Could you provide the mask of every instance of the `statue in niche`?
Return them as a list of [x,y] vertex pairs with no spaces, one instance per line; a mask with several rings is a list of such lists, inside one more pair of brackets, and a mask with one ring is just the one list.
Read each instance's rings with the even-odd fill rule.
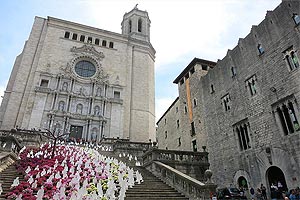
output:
[[65,103],[64,101],[60,101],[58,106],[58,110],[63,111],[64,111]]
[[100,107],[98,105],[94,107],[94,115],[96,116],[100,116]]
[[99,86],[96,91],[96,96],[101,96],[101,88]]
[[78,104],[76,107],[76,113],[78,114],[82,114],[83,106],[82,104]]
[[92,130],[91,139],[92,141],[96,141],[97,137],[97,134],[98,130],[95,126]]
[[64,82],[62,87],[62,91],[66,91],[64,92],[68,91],[68,83],[66,82]]
[[81,95],[85,96],[84,90],[85,92],[85,90],[82,86],[79,90],[79,95]]

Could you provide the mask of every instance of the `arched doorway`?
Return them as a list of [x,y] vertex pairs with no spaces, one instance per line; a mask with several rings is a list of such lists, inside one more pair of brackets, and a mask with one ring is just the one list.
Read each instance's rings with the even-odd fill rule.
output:
[[[273,184],[277,186],[279,190],[286,191],[287,191],[287,186],[284,174],[281,169],[275,166],[271,166],[266,172],[266,176],[268,184],[270,184],[267,186],[271,187],[272,183]],[[281,183],[282,187],[281,189],[280,185]]]
[[246,178],[244,176],[240,176],[238,179],[238,186],[239,188],[248,189],[248,184]]

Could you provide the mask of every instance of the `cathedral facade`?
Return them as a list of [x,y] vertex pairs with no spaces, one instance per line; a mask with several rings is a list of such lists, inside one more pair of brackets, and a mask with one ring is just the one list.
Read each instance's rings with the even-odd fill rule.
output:
[[150,20],[147,12],[135,8],[124,15],[122,23],[122,33],[116,33],[72,22],[50,17],[46,19],[36,17],[29,37],[22,52],[16,59],[5,93],[0,110],[0,128],[9,130],[15,127],[27,129],[48,129],[59,132],[68,133],[70,137],[90,141],[98,141],[103,137],[128,139],[134,141],[146,142],[155,138],[154,87],[154,71],[155,51],[150,42]]

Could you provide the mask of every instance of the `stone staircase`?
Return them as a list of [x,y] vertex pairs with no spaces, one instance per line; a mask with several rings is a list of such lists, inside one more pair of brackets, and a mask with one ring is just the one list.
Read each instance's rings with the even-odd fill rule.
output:
[[23,176],[18,174],[16,168],[16,163],[13,164],[9,166],[4,170],[0,173],[0,182],[2,183],[2,187],[3,191],[1,195],[0,196],[0,200],[2,200],[6,199],[4,195],[10,191],[10,188],[13,182],[16,177],[19,177],[19,182],[24,181],[24,177]]
[[[175,200],[187,200],[189,199],[169,186],[156,177],[151,173],[144,168],[140,166],[133,166],[132,163],[128,164],[132,167],[140,172],[143,176],[144,182],[140,184],[135,184],[134,188],[129,188],[126,193],[126,197],[125,200],[150,200],[154,199]],[[3,191],[1,196],[0,194],[0,200],[6,199],[5,194],[9,192],[14,179],[18,176],[20,181],[24,181],[24,177],[18,174],[16,168],[16,162],[8,167],[0,173],[0,181],[2,184]],[[103,154],[106,154],[107,156],[118,157],[111,152],[107,152]],[[121,160],[126,161],[126,159],[122,158],[117,158]]]
[[128,158],[120,157],[112,152],[105,152],[99,151],[101,154],[106,156],[113,157],[121,161],[122,161],[135,170],[137,170],[142,174],[144,182],[140,184],[136,184],[132,187],[134,188],[130,188],[126,191],[126,195],[125,200],[151,200],[155,199],[160,200],[187,200],[190,198],[187,198],[183,195],[172,188],[156,177],[150,172],[143,167],[141,166],[135,166],[135,160],[129,161]]
[[143,183],[139,184],[135,184],[133,188],[129,188],[126,192],[126,195],[125,200],[151,200],[155,199],[174,200],[189,200],[185,196],[181,194],[166,184],[156,177],[151,173],[144,168],[142,167],[135,167],[135,170],[137,170],[142,174],[144,181]]

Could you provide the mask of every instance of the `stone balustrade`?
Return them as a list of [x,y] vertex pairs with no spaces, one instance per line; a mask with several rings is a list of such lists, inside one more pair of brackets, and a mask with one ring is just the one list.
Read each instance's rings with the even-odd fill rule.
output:
[[216,192],[216,185],[212,183],[210,179],[212,174],[211,173],[207,173],[206,172],[208,181],[205,184],[169,166],[158,161],[153,161],[151,164],[146,166],[146,169],[152,172],[153,174],[178,191],[182,193],[191,200],[206,200],[211,199],[211,195]]
[[[9,166],[17,160],[17,155],[14,153],[10,152],[6,152],[2,151],[1,153],[0,151],[0,173]],[[0,181],[1,183],[1,179]]]
[[124,140],[118,140],[113,143],[113,149],[116,154],[123,153],[129,154],[137,157],[138,161],[142,162],[142,157],[145,152],[151,148],[152,144],[153,143],[136,142],[132,142]]
[[8,152],[12,152],[16,154],[17,156],[22,147],[21,145],[15,137],[11,135],[0,135],[0,152],[4,152],[2,151]]
[[156,160],[160,161],[164,163],[170,163],[179,162],[183,163],[183,162],[191,164],[208,164],[208,153],[206,152],[196,152],[186,151],[166,150],[153,148],[151,151],[146,152],[143,157],[143,163],[146,164],[154,160]]
[[1,130],[0,132],[0,136],[12,136],[20,143],[24,146],[38,146],[48,141],[48,137],[47,139],[43,134],[47,134],[44,132],[32,130],[25,130],[17,129],[13,129],[9,131],[5,130]]
[[208,156],[208,152],[198,152],[186,151],[166,150],[154,148],[152,148],[144,154],[142,158],[143,158],[142,162],[144,167],[145,166],[150,165],[154,161],[158,161],[170,166],[198,180],[202,181],[206,180],[204,175],[205,171],[209,168]]

